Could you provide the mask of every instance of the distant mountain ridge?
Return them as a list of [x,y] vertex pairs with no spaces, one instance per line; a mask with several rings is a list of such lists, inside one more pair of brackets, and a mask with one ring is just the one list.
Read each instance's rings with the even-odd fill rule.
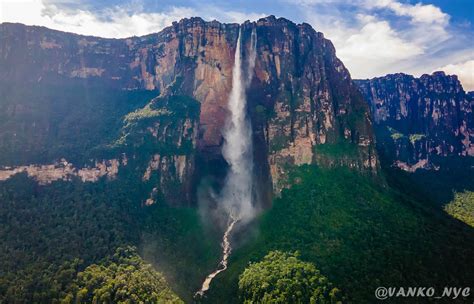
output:
[[373,117],[378,142],[382,149],[385,156],[403,169],[411,171],[421,168],[436,168],[440,165],[438,160],[449,156],[470,157],[474,156],[474,116],[473,112],[474,100],[472,93],[466,93],[456,75],[447,75],[443,72],[435,72],[431,75],[426,74],[418,78],[402,73],[388,75],[367,80],[355,80],[369,103]]

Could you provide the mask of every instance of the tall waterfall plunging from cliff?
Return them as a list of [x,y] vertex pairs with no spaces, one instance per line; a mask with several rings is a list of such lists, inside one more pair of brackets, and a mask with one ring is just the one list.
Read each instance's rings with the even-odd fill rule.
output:
[[254,217],[255,211],[252,202],[253,172],[252,131],[250,121],[247,116],[247,110],[246,91],[252,79],[256,56],[256,31],[254,27],[251,34],[250,45],[247,60],[247,67],[244,71],[242,63],[242,43],[241,39],[242,31],[240,28],[235,54],[234,65],[232,73],[232,88],[229,96],[228,109],[230,113],[223,135],[225,140],[223,148],[223,155],[229,166],[229,170],[219,200],[219,202],[224,209],[224,212],[227,217],[227,227],[221,244],[223,251],[223,256],[217,269],[207,276],[200,290],[195,294],[202,296],[209,288],[211,282],[214,277],[221,272],[227,269],[228,258],[231,252],[230,235],[236,223],[239,222],[245,223]]
[[254,214],[254,210],[252,202],[252,174],[253,162],[252,139],[252,130],[247,114],[246,90],[251,81],[255,64],[256,50],[256,32],[254,28],[251,35],[250,47],[248,55],[247,70],[242,68],[241,33],[238,38],[233,71],[232,89],[229,98],[228,108],[230,113],[224,132],[224,136],[225,142],[223,148],[223,155],[229,165],[229,170],[224,187],[221,194],[221,202],[232,219],[246,221],[252,218]]

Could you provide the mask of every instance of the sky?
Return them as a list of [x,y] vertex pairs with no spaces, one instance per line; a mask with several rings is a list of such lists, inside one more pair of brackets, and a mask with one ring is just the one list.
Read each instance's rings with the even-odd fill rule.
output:
[[82,0],[0,0],[0,22],[18,22],[30,25],[41,25],[54,29],[88,35],[112,38],[120,38],[157,32],[183,18],[197,16],[207,20],[242,23],[246,20],[254,21],[264,16],[273,15],[286,18],[298,23],[306,22],[310,24],[334,43],[337,55],[349,70],[353,79],[370,78],[392,73],[403,72],[417,76],[439,70],[458,75],[465,90],[474,90],[474,0],[366,0],[234,0],[228,1],[206,0],[104,0],[100,1]]

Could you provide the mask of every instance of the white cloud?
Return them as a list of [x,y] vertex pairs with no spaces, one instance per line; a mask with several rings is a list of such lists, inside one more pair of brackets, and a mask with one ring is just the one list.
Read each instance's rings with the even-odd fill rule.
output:
[[443,71],[447,74],[453,74],[457,75],[462,83],[465,90],[468,91],[474,91],[474,60],[470,60],[455,64],[449,64],[434,70],[435,71]]
[[450,16],[442,11],[440,8],[430,4],[424,4],[420,3],[412,4],[403,3],[399,1],[391,0],[350,0],[352,1],[344,0],[286,0],[289,2],[296,2],[303,6],[326,5],[341,5],[358,7],[365,10],[382,9],[387,9],[399,16],[403,16],[410,17],[412,22],[421,23],[429,23],[446,24],[449,22]]
[[120,38],[129,37],[134,35],[138,36],[160,31],[165,27],[171,25],[175,21],[188,17],[199,16],[207,20],[216,19],[227,22],[242,22],[248,19],[255,20],[265,15],[252,13],[248,14],[232,11],[223,11],[215,7],[207,7],[199,9],[184,7],[172,7],[166,11],[149,13],[144,11],[142,6],[136,5],[133,10],[118,6],[98,12],[78,9],[64,9],[43,0],[0,0],[0,22],[17,22],[29,25],[39,25],[54,29],[86,35],[91,35],[110,38]]
[[329,10],[319,11],[318,8],[310,8],[306,7],[303,13],[306,17],[306,20],[333,42],[336,48],[337,55],[344,63],[351,73],[353,78],[369,78],[397,71],[399,62],[424,54],[427,45],[422,41],[418,41],[418,38],[426,39],[424,37],[415,34],[415,28],[408,31],[402,31],[394,29],[388,20],[384,20],[367,10],[356,11],[351,14],[352,19],[346,18],[333,8]]
[[39,25],[58,30],[87,35],[92,35],[111,38],[129,37],[135,35],[143,35],[158,31],[171,24],[172,22],[195,14],[192,9],[175,7],[164,13],[146,13],[140,12],[133,14],[122,8],[118,7],[102,12],[102,16],[98,15],[86,10],[66,10],[40,0],[7,1],[3,0],[0,5],[1,9],[0,18],[0,22],[18,22],[30,25]]
[[397,1],[389,0],[367,0],[367,4],[372,7],[385,8],[389,9],[399,16],[405,16],[410,17],[413,22],[418,23],[422,23],[441,24],[446,25],[449,21],[450,16],[447,14],[442,12],[440,8],[430,4],[424,5],[426,4],[418,3],[414,5],[410,4],[405,4]]
[[[399,37],[397,33],[392,29],[387,21],[380,21],[373,18],[369,18],[365,17],[366,22],[360,30],[348,36],[343,43],[337,49],[338,57],[342,58],[346,66],[352,71],[354,71],[354,76],[359,77],[358,75],[373,75],[377,73],[382,69],[390,69],[398,61],[406,59],[423,53],[423,49],[419,46],[409,41],[406,41]],[[359,74],[361,70],[365,74]]]

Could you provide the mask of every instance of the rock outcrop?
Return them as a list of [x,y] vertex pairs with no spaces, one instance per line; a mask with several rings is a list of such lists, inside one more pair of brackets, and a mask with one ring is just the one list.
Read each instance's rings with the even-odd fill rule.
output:
[[395,74],[369,80],[356,80],[371,107],[379,145],[384,156],[395,165],[407,171],[414,171],[421,168],[432,169],[438,168],[440,158],[451,156],[470,157],[474,156],[474,116],[473,112],[474,100],[470,95],[465,93],[456,75],[446,75],[442,72],[436,72],[431,75],[424,75],[419,78],[404,74]]
[[5,181],[17,174],[26,173],[31,178],[37,181],[41,185],[45,185],[50,184],[55,181],[70,181],[74,177],[79,177],[82,182],[97,182],[101,177],[106,177],[110,180],[116,179],[120,165],[126,165],[126,156],[124,155],[122,161],[116,159],[96,161],[94,166],[89,166],[77,169],[70,163],[64,159],[53,164],[43,165],[34,165],[0,168],[0,181]]

